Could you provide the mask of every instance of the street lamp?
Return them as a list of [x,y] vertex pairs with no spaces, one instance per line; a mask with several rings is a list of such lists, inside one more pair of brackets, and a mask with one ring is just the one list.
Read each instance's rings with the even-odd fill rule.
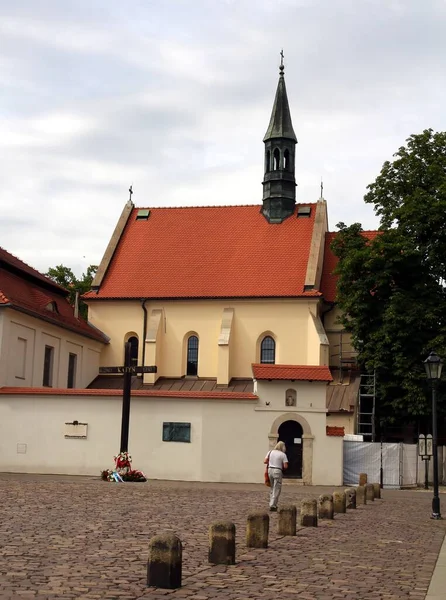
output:
[[443,362],[439,356],[433,350],[424,362],[424,364],[428,380],[431,382],[432,390],[432,440],[433,462],[433,476],[434,494],[432,502],[432,519],[442,519],[440,509],[439,487],[438,476],[438,463],[437,440],[437,401],[436,397],[438,382],[441,377]]

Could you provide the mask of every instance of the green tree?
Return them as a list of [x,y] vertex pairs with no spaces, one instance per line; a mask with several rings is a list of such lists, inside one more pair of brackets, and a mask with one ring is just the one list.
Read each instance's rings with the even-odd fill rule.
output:
[[362,367],[377,373],[378,418],[399,420],[427,414],[430,410],[429,395],[422,362],[433,347],[446,360],[446,297],[444,283],[446,279],[446,134],[427,130],[418,135],[412,135],[394,156],[394,160],[385,162],[379,176],[369,187],[364,201],[374,205],[376,214],[381,218],[379,234],[373,238],[362,231],[361,225],[357,223],[350,226],[341,223],[332,247],[339,260],[336,271],[338,275],[337,300],[343,312],[342,323],[351,334]]
[[79,314],[85,319],[87,319],[88,313],[88,307],[82,300],[80,297],[85,293],[90,290],[93,279],[98,268],[96,265],[90,265],[87,269],[86,273],[83,273],[80,279],[75,276],[72,269],[61,264],[49,269],[46,275],[61,286],[69,291],[69,300],[72,305],[74,305],[76,301],[76,294],[79,293]]

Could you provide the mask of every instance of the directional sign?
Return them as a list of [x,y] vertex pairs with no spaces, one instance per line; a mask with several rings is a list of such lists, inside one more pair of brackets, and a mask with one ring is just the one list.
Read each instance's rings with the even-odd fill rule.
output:
[[124,374],[128,373],[133,375],[147,373],[157,373],[157,366],[112,366],[110,367],[99,367],[99,374]]
[[419,455],[421,456],[425,456],[426,454],[426,439],[424,434],[420,434],[419,437]]

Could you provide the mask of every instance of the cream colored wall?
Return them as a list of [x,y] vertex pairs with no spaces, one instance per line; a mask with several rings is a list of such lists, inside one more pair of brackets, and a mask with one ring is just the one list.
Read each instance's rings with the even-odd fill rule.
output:
[[[317,314],[317,300],[287,299],[283,300],[210,300],[146,302],[149,319],[152,310],[163,309],[163,318],[158,337],[158,376],[169,377],[182,377],[186,371],[185,339],[191,332],[199,336],[199,353],[198,376],[216,378],[219,370],[218,357],[218,342],[224,308],[234,308],[229,348],[229,363],[230,377],[252,377],[251,364],[259,361],[259,338],[268,331],[276,338],[276,363],[287,364],[319,364],[321,353],[321,339],[310,313]],[[89,303],[89,321],[111,337],[110,345],[105,349],[101,358],[101,365],[122,364],[124,339],[129,331],[136,331],[139,337],[139,360],[141,364],[142,350],[143,312],[139,301],[104,301]],[[154,355],[153,342],[146,344],[146,357]],[[145,364],[150,364],[146,359]]]
[[[269,448],[269,434],[277,417],[284,414],[280,395],[277,390],[269,396],[273,408],[266,409],[266,402],[241,401],[132,397],[130,423],[129,450],[134,459],[133,466],[143,470],[151,479],[175,479],[204,481],[263,482],[263,459]],[[98,475],[101,469],[113,467],[113,455],[118,452],[120,436],[121,397],[74,396],[0,395],[0,471],[13,472],[80,474]],[[302,407],[296,414],[304,415],[310,425],[314,439],[313,484],[339,485],[342,481],[342,438],[328,438],[325,434],[325,413],[308,411],[309,405],[321,407],[325,387],[320,384],[305,384],[298,392],[298,401]],[[164,421],[191,422],[191,443],[162,442],[162,425]],[[88,424],[87,439],[64,439],[64,424],[74,420]]]
[[99,363],[99,359],[103,344],[94,340],[76,334],[41,320],[11,309],[1,310],[2,320],[1,355],[0,386],[27,387],[42,387],[45,344],[54,347],[52,387],[66,388],[68,375],[68,361],[70,352],[77,355],[75,387],[84,388],[97,376]]

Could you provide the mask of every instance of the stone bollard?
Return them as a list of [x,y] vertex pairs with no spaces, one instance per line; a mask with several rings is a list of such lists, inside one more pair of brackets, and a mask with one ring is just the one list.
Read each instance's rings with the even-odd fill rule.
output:
[[300,525],[310,527],[318,527],[317,506],[317,501],[314,499],[310,499],[308,500],[304,500],[301,502],[300,517]]
[[258,512],[253,512],[248,515],[246,537],[246,543],[247,547],[256,548],[268,548],[269,521],[269,514]]
[[346,511],[346,495],[344,491],[335,491],[333,494],[333,503],[334,513],[345,513]]
[[380,499],[381,497],[381,487],[379,483],[373,483],[374,494],[374,498],[376,499]]
[[358,506],[367,504],[366,493],[366,491],[365,486],[360,486],[356,487],[356,505]]
[[374,499],[375,497],[373,484],[371,484],[367,483],[365,486],[367,503],[368,502],[370,501],[374,501]]
[[356,489],[354,488],[348,488],[345,490],[346,502],[346,508],[349,509],[356,509]]
[[296,536],[296,519],[297,511],[296,506],[293,505],[283,506],[284,507],[279,508],[278,515],[278,534],[286,536]]
[[329,494],[324,494],[319,496],[318,503],[318,519],[334,519],[333,496]]
[[367,474],[365,473],[360,473],[359,476],[359,486],[365,486],[367,483]]
[[149,543],[149,554],[147,572],[147,585],[151,587],[157,587],[165,589],[175,589],[181,587],[182,571],[182,547],[181,540],[175,535],[171,533],[153,536]]
[[209,528],[209,550],[208,559],[210,563],[217,564],[231,565],[235,564],[235,553],[236,549],[235,542],[235,533],[236,531],[235,524],[231,522],[214,522]]

